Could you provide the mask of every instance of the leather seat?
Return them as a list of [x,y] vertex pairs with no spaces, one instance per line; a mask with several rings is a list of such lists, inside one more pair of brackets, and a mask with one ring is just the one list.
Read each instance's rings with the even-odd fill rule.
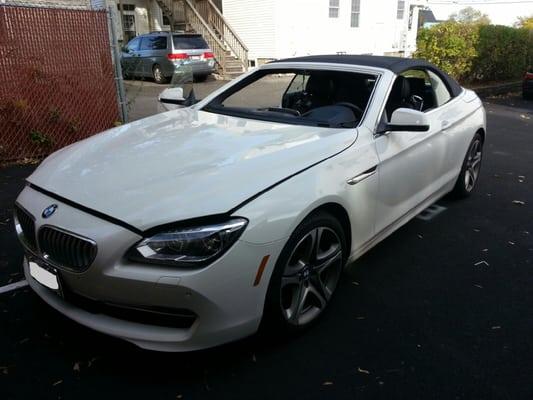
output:
[[341,80],[336,80],[336,91],[335,98],[333,103],[346,102],[353,104],[363,109],[365,108],[368,101],[370,95],[363,79],[358,77],[349,77],[349,79]]
[[330,76],[325,74],[315,73],[310,76],[306,86],[306,92],[310,101],[310,109],[311,109],[331,104],[333,92],[333,82]]
[[390,122],[392,114],[396,109],[401,108],[408,108],[412,109],[414,108],[410,101],[411,91],[410,85],[408,79],[402,76],[398,76],[395,81],[392,88],[389,98],[386,105],[386,111],[388,119]]

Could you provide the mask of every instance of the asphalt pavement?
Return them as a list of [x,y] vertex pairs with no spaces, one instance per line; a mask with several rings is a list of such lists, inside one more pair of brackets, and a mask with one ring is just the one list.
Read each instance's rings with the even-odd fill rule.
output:
[[[474,195],[462,202],[443,199],[437,203],[446,209],[430,220],[414,219],[348,268],[329,309],[318,324],[304,334],[285,340],[257,336],[215,349],[185,354],[164,354],[144,351],[124,342],[96,333],[69,320],[48,307],[26,287],[0,295],[0,399],[105,399],[109,398],[150,399],[533,399],[533,102],[525,102],[515,96],[491,99],[487,102],[488,132],[480,180]],[[13,203],[33,165],[0,169],[0,287],[21,279],[20,268],[22,250],[15,238],[11,215]]]

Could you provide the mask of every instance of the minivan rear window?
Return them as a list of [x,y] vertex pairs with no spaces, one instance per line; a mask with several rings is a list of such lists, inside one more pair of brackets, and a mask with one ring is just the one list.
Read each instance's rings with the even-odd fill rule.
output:
[[191,49],[208,49],[209,47],[205,40],[204,40],[202,36],[196,35],[173,35],[173,43],[175,49],[182,49],[186,50]]

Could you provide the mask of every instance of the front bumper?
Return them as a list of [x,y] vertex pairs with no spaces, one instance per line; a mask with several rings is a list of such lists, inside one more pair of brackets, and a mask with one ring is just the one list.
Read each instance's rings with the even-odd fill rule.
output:
[[195,61],[183,63],[182,61],[173,62],[169,61],[165,63],[163,72],[165,76],[172,77],[175,71],[183,65],[191,68],[191,71],[194,76],[203,76],[211,74],[215,71],[215,64],[214,59],[212,62],[206,61]]
[[[27,186],[16,201],[35,218],[35,229],[37,233],[42,225],[51,225],[90,238],[98,244],[98,253],[93,263],[86,271],[79,273],[59,268],[62,284],[71,292],[91,303],[117,304],[128,307],[148,309],[186,310],[195,316],[191,324],[181,327],[151,324],[150,320],[122,318],[120,312],[107,313],[105,307],[96,309],[85,307],[69,301],[69,296],[62,297],[37,282],[30,275],[26,258],[24,262],[24,273],[33,290],[51,306],[65,315],[81,324],[103,333],[124,339],[146,349],[165,351],[188,351],[212,347],[253,334],[258,328],[262,315],[264,300],[271,272],[283,245],[281,241],[261,245],[253,244],[240,240],[227,252],[210,266],[197,270],[178,269],[166,266],[148,265],[131,262],[123,257],[128,248],[139,240],[140,236],[123,228],[51,198]],[[259,285],[253,286],[261,260],[267,254],[270,258]],[[41,211],[52,203],[59,204],[56,213],[48,219],[41,218]],[[34,255],[40,257],[38,248]]]

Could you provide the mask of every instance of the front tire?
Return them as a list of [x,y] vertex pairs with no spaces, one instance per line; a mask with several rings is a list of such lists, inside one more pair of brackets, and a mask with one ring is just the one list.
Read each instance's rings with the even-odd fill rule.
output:
[[463,162],[462,168],[454,188],[451,193],[455,198],[465,198],[471,195],[477,183],[479,176],[481,166],[483,146],[483,139],[480,133],[477,132],[471,142]]
[[307,218],[296,228],[283,249],[277,262],[268,288],[262,324],[262,328],[274,332],[290,333],[300,331],[312,325],[322,314],[330,302],[336,288],[348,254],[344,230],[338,220],[328,213],[320,212]]

